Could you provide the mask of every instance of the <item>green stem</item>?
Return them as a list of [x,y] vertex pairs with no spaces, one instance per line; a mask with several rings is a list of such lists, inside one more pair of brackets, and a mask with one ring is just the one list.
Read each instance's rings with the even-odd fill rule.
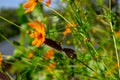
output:
[[9,80],[14,80],[11,75],[7,72],[4,73],[11,79]]
[[12,42],[5,37],[5,36],[0,33],[0,36],[13,46],[15,49],[15,47]]
[[68,23],[72,26],[73,26],[70,21],[69,21],[63,16],[58,12],[52,8],[50,7],[48,7],[49,9],[58,15]]
[[8,20],[5,18],[4,17],[0,16],[0,18],[9,23],[19,28],[22,28],[20,26],[16,24],[9,20]]
[[[119,78],[120,76],[120,68],[119,70],[120,64],[119,65],[120,60],[119,62],[119,57],[117,49],[117,45],[116,40],[114,34],[113,26],[112,23],[112,19],[111,21],[112,17],[110,14],[110,21],[109,25],[110,23],[110,27],[112,34],[113,43],[114,45],[115,53],[117,60],[118,70]],[[111,4],[111,0],[109,0],[109,5],[110,13],[111,15],[111,9],[112,11]]]
[[116,39],[115,39],[113,27],[111,22],[110,21],[110,26],[112,34],[113,43],[114,45],[115,53],[117,60],[118,70],[119,76],[120,78],[120,69],[119,68],[120,66],[119,61],[120,63],[119,58],[117,48]]

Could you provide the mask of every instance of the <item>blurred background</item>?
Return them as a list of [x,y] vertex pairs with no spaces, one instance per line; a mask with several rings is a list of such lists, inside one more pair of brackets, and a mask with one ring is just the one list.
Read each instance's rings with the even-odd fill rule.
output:
[[[26,23],[28,22],[27,17],[24,13],[24,9],[22,8],[22,4],[26,2],[28,0],[10,0],[8,3],[8,0],[1,0],[0,5],[0,16],[2,16],[7,19],[13,22],[18,25],[21,25],[22,23]],[[0,33],[4,35],[5,37],[10,38],[12,37],[12,40],[18,40],[19,37],[15,35],[17,35],[21,32],[20,31],[18,28],[11,24],[1,19],[0,20]],[[13,48],[14,47],[10,47],[12,46],[6,42],[1,42],[1,41],[5,40],[1,37],[0,36],[0,52],[6,53],[10,54],[7,52],[11,52],[12,54]],[[57,9],[57,11],[62,12],[64,11],[62,10],[65,10],[66,3],[62,3],[61,1],[66,1],[64,0],[52,0],[52,2],[51,7],[55,9]],[[112,9],[119,17],[120,15],[120,0],[111,0],[112,2]],[[89,1],[90,0],[85,0],[83,4],[85,3],[89,4],[87,2],[91,3],[93,5],[91,6],[95,12],[99,14],[100,12],[100,10],[96,3],[97,0],[93,0]],[[51,15],[49,13],[49,9],[48,9],[44,7],[43,6],[43,10],[46,11],[45,14],[47,16]],[[108,6],[108,1],[110,0],[106,0],[104,1],[106,6],[107,4]],[[86,8],[88,7],[89,10],[89,5],[87,6],[86,4]],[[52,15],[54,15],[53,12]],[[6,50],[4,49],[7,48]],[[14,36],[16,37],[13,37]]]

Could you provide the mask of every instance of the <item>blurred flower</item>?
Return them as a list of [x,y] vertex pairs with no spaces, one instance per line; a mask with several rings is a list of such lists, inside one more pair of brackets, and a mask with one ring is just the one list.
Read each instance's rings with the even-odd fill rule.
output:
[[2,53],[0,51],[0,65],[2,65],[3,58],[2,57]]
[[48,0],[45,5],[49,7],[50,5],[52,0]]
[[118,63],[115,63],[113,67],[115,69],[119,68],[118,67]]
[[71,32],[70,28],[66,28],[64,32],[63,33],[64,37],[65,36],[70,33],[71,33]]
[[92,32],[95,33],[97,32],[96,29],[92,29]]
[[56,64],[56,62],[49,64],[49,68],[52,68],[50,69],[55,68]]
[[46,70],[50,71],[52,74],[52,68],[53,70],[56,66],[56,62],[52,62],[54,63],[50,63],[46,68]]
[[[29,13],[29,12],[33,11],[38,2],[43,2],[45,0],[30,0],[22,6],[25,8],[27,8],[27,11],[26,9],[25,13]],[[48,0],[45,5],[49,7],[51,3],[51,0]]]
[[25,11],[25,13],[29,13],[29,12],[33,11],[33,10],[37,4],[37,1],[35,0],[30,0],[22,6],[25,8],[29,8]]
[[70,44],[71,43],[70,40],[66,40],[68,41],[65,43]]
[[97,55],[93,57],[95,58],[94,59],[96,60],[100,57]]
[[40,21],[35,20],[34,22],[29,22],[28,25],[34,29],[36,30],[32,33],[30,35],[31,38],[35,38],[34,39],[32,42],[32,44],[36,46],[37,47],[41,46],[44,42],[45,40],[45,33],[46,29],[43,23],[38,22]]
[[47,52],[45,56],[45,60],[48,60],[54,58],[54,50],[53,49],[48,51]]
[[29,53],[28,57],[30,60],[33,56],[33,53],[31,53],[33,52]]
[[120,37],[120,31],[119,29],[116,33],[116,35],[119,39]]
[[71,31],[70,27],[76,27],[78,25],[74,22],[73,22],[69,24],[66,24],[66,28],[64,32],[63,33],[64,36],[69,35],[67,34],[71,33]]

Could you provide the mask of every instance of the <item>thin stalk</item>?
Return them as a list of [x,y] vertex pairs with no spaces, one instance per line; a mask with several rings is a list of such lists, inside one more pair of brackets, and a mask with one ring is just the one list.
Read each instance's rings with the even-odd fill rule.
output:
[[68,23],[72,26],[73,26],[70,21],[69,21],[63,16],[58,12],[52,8],[50,7],[48,7],[49,9],[58,15]]
[[8,20],[5,18],[4,17],[0,16],[0,18],[9,23],[19,28],[22,28],[20,26],[16,24],[9,20]]
[[120,66],[119,61],[120,63],[119,58],[117,47],[116,39],[115,39],[113,27],[111,22],[110,21],[110,26],[112,34],[113,43],[114,45],[115,53],[117,60],[118,70],[119,76],[120,78],[120,69],[119,68]]
[[9,80],[14,80],[12,76],[7,72],[4,73],[11,79]]
[[75,59],[78,61],[88,68],[94,72],[96,72],[96,71],[83,62],[77,58]]
[[[91,43],[90,41],[89,43],[88,43],[95,53],[95,54],[99,55],[95,48],[94,47]],[[107,66],[101,57],[100,56],[101,60],[101,61],[107,70],[109,70]],[[114,74],[110,72],[111,75],[114,79],[113,75]],[[97,62],[96,62],[98,67],[99,67],[100,71],[101,70]]]
[[12,42],[5,37],[5,36],[0,33],[0,36],[13,46],[15,49],[15,47]]
[[[118,70],[119,78],[120,76],[120,68],[119,70],[120,64],[119,65],[120,60],[119,62],[119,57],[118,53],[116,40],[114,34],[113,26],[112,23],[112,19],[111,21],[112,17],[110,14],[110,21],[109,25],[110,23],[110,27],[112,34],[113,43],[114,45],[115,53],[117,60]],[[110,12],[112,10],[111,7],[111,0],[109,0],[109,6]]]

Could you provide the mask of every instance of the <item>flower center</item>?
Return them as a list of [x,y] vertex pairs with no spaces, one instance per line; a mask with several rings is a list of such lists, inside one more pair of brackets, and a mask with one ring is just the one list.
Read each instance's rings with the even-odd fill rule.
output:
[[41,39],[43,37],[41,33],[40,32],[37,36],[37,39]]

